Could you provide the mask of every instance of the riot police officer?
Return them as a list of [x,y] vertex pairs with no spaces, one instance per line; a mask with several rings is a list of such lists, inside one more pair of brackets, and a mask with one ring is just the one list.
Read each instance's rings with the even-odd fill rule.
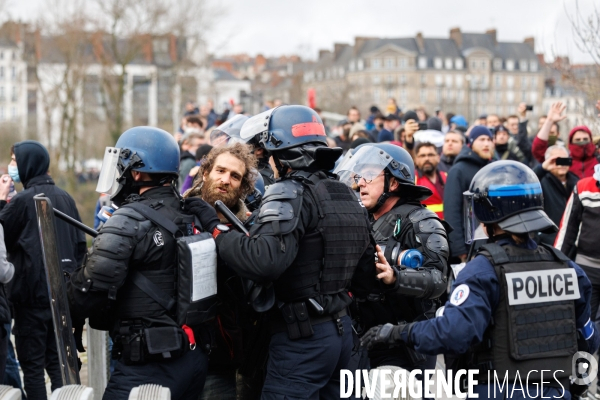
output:
[[[432,317],[439,305],[437,299],[445,292],[449,253],[445,226],[436,214],[419,203],[431,195],[431,189],[415,185],[414,163],[408,152],[401,147],[389,144],[363,144],[352,155],[348,155],[336,169],[339,179],[359,192],[361,201],[368,211],[372,223],[374,239],[380,245],[387,260],[393,260],[392,265],[396,266],[394,289],[374,285],[371,290],[364,293],[356,291],[355,298],[357,303],[359,327],[365,330],[376,325],[387,323],[410,322]],[[374,368],[383,365],[392,365],[411,370],[415,368],[434,368],[436,357],[426,357],[403,345],[390,348],[384,343],[372,348],[369,353],[370,366]]]
[[[452,292],[441,317],[426,321],[374,327],[362,337],[364,345],[371,347],[378,343],[403,343],[424,354],[452,353],[465,355],[465,363],[462,368],[479,369],[475,391],[482,398],[563,398],[563,391],[568,391],[573,356],[579,349],[592,354],[598,349],[599,336],[590,317],[591,284],[582,269],[556,249],[545,245],[536,245],[529,235],[533,233],[555,231],[556,227],[543,210],[543,199],[541,185],[531,169],[516,161],[498,161],[483,168],[474,176],[469,191],[465,193],[465,214],[471,217],[466,242],[470,242],[481,223],[489,239],[458,275]],[[487,371],[495,373],[502,381],[506,375],[509,383],[502,388],[487,381]]]
[[[76,321],[89,317],[91,326],[97,329],[108,330],[114,342],[113,355],[119,358],[104,395],[104,399],[127,399],[132,388],[148,382],[171,388],[172,399],[197,399],[202,390],[206,374],[211,333],[208,324],[215,307],[213,277],[216,273],[216,252],[213,239],[208,233],[192,236],[200,227],[194,217],[183,210],[183,203],[174,186],[177,179],[179,166],[179,149],[173,137],[165,131],[151,127],[134,127],[123,133],[113,148],[107,148],[97,190],[111,195],[112,202],[119,207],[102,227],[82,267],[73,274],[67,289],[72,318]],[[189,260],[180,250],[183,244],[192,242],[203,260],[202,270],[189,272],[182,260]],[[204,286],[197,286],[195,272],[206,278]],[[183,288],[193,286],[193,294],[184,296]],[[210,219],[206,226],[214,227]]]
[[281,179],[267,188],[255,223],[251,228],[249,236],[233,231],[216,236],[219,256],[240,275],[260,283],[272,281],[277,302],[270,312],[272,334],[269,347],[269,361],[262,395],[262,399],[303,398],[339,398],[340,382],[340,369],[348,368],[353,344],[351,322],[346,309],[351,300],[347,289],[356,268],[371,268],[374,274],[374,250],[369,237],[369,227],[366,214],[351,190],[328,174],[343,151],[338,148],[328,148],[323,124],[318,114],[308,107],[293,105],[278,107],[254,116],[245,123],[241,132],[242,139],[255,138],[262,148],[269,151],[273,157]]

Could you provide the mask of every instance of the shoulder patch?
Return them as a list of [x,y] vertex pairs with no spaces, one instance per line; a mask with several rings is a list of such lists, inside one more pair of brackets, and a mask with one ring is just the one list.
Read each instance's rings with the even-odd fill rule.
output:
[[461,284],[455,288],[450,297],[450,303],[456,306],[458,306],[465,302],[468,297],[470,293],[470,289],[468,285],[464,284]]

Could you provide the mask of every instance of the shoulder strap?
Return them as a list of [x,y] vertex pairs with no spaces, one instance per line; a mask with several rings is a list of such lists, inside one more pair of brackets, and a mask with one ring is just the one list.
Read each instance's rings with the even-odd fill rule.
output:
[[147,295],[164,308],[169,312],[175,305],[175,300],[171,297],[167,295],[155,284],[151,281],[139,271],[135,270],[131,275],[132,282],[141,290]]
[[133,202],[126,205],[122,207],[132,208],[133,209],[154,223],[162,227],[168,231],[174,236],[175,236],[179,229],[175,223],[162,214],[150,207],[142,203],[137,202]]
[[541,243],[539,245],[552,253],[556,259],[566,262],[571,261],[566,255],[559,250],[552,246],[547,244]]
[[504,264],[510,262],[509,258],[504,249],[499,245],[495,243],[488,243],[481,246],[479,252],[483,250],[487,251],[490,255],[495,265],[499,265]]

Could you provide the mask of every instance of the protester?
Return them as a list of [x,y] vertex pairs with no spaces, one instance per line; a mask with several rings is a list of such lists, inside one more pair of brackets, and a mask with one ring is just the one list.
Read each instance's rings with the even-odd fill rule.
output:
[[[546,152],[545,160],[542,164],[537,166],[534,171],[540,180],[544,197],[544,210],[546,213],[555,224],[559,225],[568,200],[573,190],[579,179],[574,173],[570,172],[568,165],[556,165],[557,158],[565,158],[569,157],[568,151],[564,146],[558,145],[553,145],[548,148]],[[541,234],[540,239],[541,242],[549,245],[553,245],[557,234],[554,232],[550,233]]]
[[[48,293],[48,287],[33,196],[42,193],[51,200],[53,207],[81,222],[74,200],[69,194],[56,186],[48,173],[51,158],[45,147],[38,142],[29,140],[15,144],[11,150],[12,161],[9,165],[9,173],[13,181],[23,183],[25,190],[20,191],[7,205],[5,201],[8,193],[0,193],[0,221],[4,228],[6,246],[9,258],[15,267],[15,274],[8,287],[8,299],[12,304],[17,355],[24,375],[24,387],[29,400],[47,399],[44,370],[48,373],[53,390],[62,386],[61,372]],[[57,218],[55,224],[58,241],[58,258],[63,271],[71,273],[80,266],[86,251],[86,242],[83,232]]]
[[486,119],[486,124],[488,128],[493,129],[502,124],[501,123],[499,116],[495,114],[489,114]]
[[365,126],[368,131],[371,131],[377,128],[377,124],[375,121],[376,117],[381,113],[378,107],[374,105],[369,108],[370,114],[365,123]]
[[202,160],[214,147],[208,144],[202,144],[197,150],[195,155],[196,165],[192,168],[190,170],[180,190],[181,195],[188,190],[194,185],[194,179],[196,178],[199,171],[199,167],[202,162]]
[[434,117],[430,117],[427,121],[427,130],[420,130],[414,135],[415,142],[424,142],[433,143],[439,150],[443,147],[445,135],[442,132],[442,122],[440,118]]
[[379,133],[377,138],[377,142],[381,143],[382,142],[389,142],[394,140],[394,130],[400,126],[400,117],[395,114],[390,114],[385,117],[384,123],[384,127]]
[[180,162],[178,186],[181,188],[190,171],[196,164],[195,154],[198,148],[205,142],[204,137],[202,134],[195,132],[187,133],[183,136],[181,144]]
[[462,127],[466,128],[469,126],[465,117],[461,115],[454,115],[450,120],[450,129],[448,130],[454,130],[458,127]]
[[524,162],[525,160],[525,156],[519,148],[516,142],[511,138],[507,129],[502,125],[498,125],[493,129],[494,137],[494,143],[497,157],[495,158],[502,160],[511,160],[515,161]]
[[428,209],[436,213],[440,219],[444,220],[444,210],[443,203],[444,193],[447,177],[447,173],[438,170],[438,166],[441,158],[437,152],[437,148],[433,143],[425,142],[420,142],[415,145],[414,151],[415,155],[415,164],[417,168],[416,181],[416,185],[429,188],[433,193],[429,198],[422,201],[421,203],[427,206]]
[[450,170],[447,179],[444,194],[444,210],[445,220],[449,223],[453,230],[450,234],[450,240],[451,256],[465,261],[468,250],[465,244],[463,210],[463,193],[468,189],[472,179],[478,171],[492,160],[494,149],[491,131],[485,126],[478,125],[473,128],[470,133],[469,138],[470,143],[468,147],[463,148],[460,153],[456,158],[454,165]]
[[391,97],[387,100],[386,112],[389,116],[389,114],[394,114],[398,116],[399,116],[401,111],[397,104],[395,99]]
[[458,131],[450,130],[445,136],[439,163],[437,168],[441,171],[448,173],[454,164],[456,158],[461,151],[465,144],[466,140],[464,134]]

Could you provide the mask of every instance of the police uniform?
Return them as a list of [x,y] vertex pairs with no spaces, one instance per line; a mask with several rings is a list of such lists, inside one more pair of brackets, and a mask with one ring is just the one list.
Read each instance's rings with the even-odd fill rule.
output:
[[[82,267],[73,274],[67,288],[72,318],[77,322],[89,317],[90,327],[109,331],[114,344],[113,355],[118,361],[104,394],[104,399],[127,399],[132,388],[144,384],[158,384],[169,388],[173,399],[197,399],[203,387],[207,369],[211,332],[208,322],[213,315],[216,306],[214,296],[203,303],[202,316],[183,326],[178,321],[181,308],[178,290],[178,280],[184,279],[178,266],[178,242],[176,238],[194,235],[194,216],[184,213],[181,200],[172,186],[163,186],[158,183],[147,182],[142,185],[156,186],[145,191],[141,196],[132,194],[125,200],[116,194],[111,198],[121,206],[102,227]],[[173,154],[173,165],[177,166],[178,148],[171,135],[157,128],[131,128],[116,142],[122,157],[128,158],[120,170],[122,187],[132,186],[126,171],[140,165],[134,162],[136,154],[148,166],[160,172],[160,168],[145,151],[164,143],[162,156],[168,159],[169,149]],[[139,136],[144,138],[143,143],[136,149],[140,143]]]
[[[293,145],[282,155],[279,148],[272,152],[276,161],[295,170],[281,169],[282,179],[267,188],[256,222],[251,228],[249,237],[237,232],[218,235],[216,241],[220,257],[240,275],[258,282],[272,282],[277,301],[270,313],[272,334],[269,349],[269,358],[262,398],[339,398],[339,385],[340,369],[349,368],[353,344],[351,323],[346,310],[351,301],[348,290],[354,271],[358,268],[371,268],[374,273],[374,249],[369,236],[369,226],[366,213],[349,188],[318,169],[316,165],[333,167],[333,163],[341,153],[340,149],[328,149],[325,144],[324,129],[317,114],[303,106],[283,106],[254,117],[260,124],[266,120],[263,142]],[[322,154],[327,155],[327,161],[323,161]]]
[[[442,353],[460,355],[461,361],[458,368],[478,369],[480,373],[475,391],[482,398],[547,398],[552,396],[570,398],[569,385],[573,357],[578,350],[594,353],[598,349],[599,335],[590,319],[591,284],[582,269],[556,249],[538,245],[527,236],[531,233],[552,231],[557,228],[542,209],[543,197],[539,180],[528,167],[513,161],[498,161],[485,167],[476,174],[465,196],[465,214],[468,221],[466,242],[472,241],[475,230],[483,223],[487,233],[493,235],[458,275],[449,299],[440,317],[430,320],[395,326],[388,325],[371,329],[362,339],[369,348],[375,343],[403,342],[420,353],[433,355]],[[508,384],[501,388],[493,382],[494,372],[501,385],[506,375]],[[542,370],[552,370],[543,375]]]

